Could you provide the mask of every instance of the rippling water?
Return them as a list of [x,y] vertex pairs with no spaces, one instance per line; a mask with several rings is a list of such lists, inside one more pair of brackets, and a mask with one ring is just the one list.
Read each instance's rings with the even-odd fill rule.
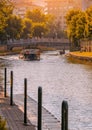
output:
[[0,62],[1,68],[0,72],[3,73],[3,72],[2,68],[7,67],[8,69],[8,85],[10,81],[10,71],[13,70],[14,72],[14,94],[23,93],[24,87],[24,78],[28,78],[28,95],[37,100],[38,87],[41,86],[43,90],[43,106],[44,106],[53,114],[60,120],[61,114],[61,104],[63,100],[64,100],[68,101],[69,109],[69,130],[92,130],[92,66],[88,65],[78,64],[74,64],[67,61],[64,55],[60,56],[61,55],[52,55],[52,52],[47,53],[43,53],[41,56],[41,60],[39,61],[26,61],[20,60],[18,59],[18,55],[12,56],[1,57]]

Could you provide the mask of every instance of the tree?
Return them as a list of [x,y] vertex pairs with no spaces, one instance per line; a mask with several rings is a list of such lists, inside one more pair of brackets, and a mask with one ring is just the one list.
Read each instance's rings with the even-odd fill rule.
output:
[[75,33],[76,23],[76,19],[77,21],[76,16],[77,15],[80,13],[80,10],[69,10],[68,13],[67,12],[65,19],[66,17],[67,30],[67,34],[69,39],[71,40],[74,36],[74,35],[76,35],[71,33]]
[[[55,22],[53,22],[54,20],[54,16],[49,14],[45,14],[39,9],[35,9],[31,11],[27,11],[26,16],[29,20],[30,18],[34,24],[33,27],[33,36],[41,37],[43,34],[44,32],[44,36],[47,36],[50,35],[48,36],[52,35],[53,37],[53,30],[54,30],[56,29],[52,28],[55,27],[53,23]],[[51,26],[53,25],[53,27]]]
[[7,27],[5,28],[6,32],[10,39],[11,38],[12,40],[20,38],[22,30],[23,30],[22,19],[19,17],[15,15],[11,15],[7,20]]
[[31,22],[33,21],[27,18],[26,18],[24,19],[23,20],[23,31],[21,35],[21,37],[27,39],[25,38],[32,37],[32,25],[33,23]]
[[55,19],[54,15],[48,14],[46,16],[46,23],[45,21],[47,29],[46,37],[50,37],[54,38],[56,33],[56,28]]
[[45,20],[45,14],[42,13],[40,9],[35,9],[31,11],[28,10],[26,13],[26,17],[32,20],[34,22],[38,22],[36,23],[41,22],[45,22],[46,18]]
[[3,40],[4,42],[7,38],[6,32],[5,29],[6,25],[7,26],[6,22],[8,18],[12,13],[13,11],[13,7],[14,7],[12,2],[9,0],[0,0],[0,40],[3,44]]
[[85,11],[86,15],[87,23],[87,27],[86,28],[88,32],[88,38],[91,39],[92,39],[92,6],[90,7]]
[[87,21],[85,12],[83,12],[79,13],[76,17],[77,17],[76,25],[77,23],[76,30],[76,37],[77,39],[81,39],[85,37],[87,37],[88,33],[87,31],[87,27],[86,24],[87,26]]
[[86,16],[85,12],[83,12],[79,10],[72,10],[68,12],[66,16],[67,28],[67,33],[70,40],[72,44],[72,47],[75,47],[73,48],[81,46],[79,44],[80,39],[81,39],[85,37],[87,37],[87,35],[88,35],[86,26],[87,22]]
[[40,37],[41,38],[44,34],[45,36],[45,34],[47,31],[46,24],[42,23],[34,23],[33,26],[33,36],[36,37]]

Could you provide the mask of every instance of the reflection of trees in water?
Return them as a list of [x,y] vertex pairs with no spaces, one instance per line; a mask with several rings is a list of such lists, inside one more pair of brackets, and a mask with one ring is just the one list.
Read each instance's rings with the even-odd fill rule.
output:
[[[5,68],[11,67],[11,62],[6,58],[8,57],[0,57],[0,87],[3,83],[4,79],[4,72]],[[5,59],[4,60],[4,58],[5,58]]]
[[4,59],[0,59],[0,85],[4,84],[3,83],[4,77],[4,69],[6,66],[6,61]]
[[4,77],[2,72],[1,71],[1,66],[0,69],[0,87],[3,83]]

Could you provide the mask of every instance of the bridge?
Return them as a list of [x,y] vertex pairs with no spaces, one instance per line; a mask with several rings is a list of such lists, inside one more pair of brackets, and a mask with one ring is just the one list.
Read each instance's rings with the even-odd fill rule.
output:
[[22,47],[23,49],[27,48],[38,47],[39,46],[50,47],[58,49],[69,49],[69,40],[67,39],[53,39],[49,38],[51,39],[47,38],[43,38],[39,39],[30,39],[22,40],[24,39],[19,40],[9,41],[7,43],[7,50],[11,50],[15,47]]

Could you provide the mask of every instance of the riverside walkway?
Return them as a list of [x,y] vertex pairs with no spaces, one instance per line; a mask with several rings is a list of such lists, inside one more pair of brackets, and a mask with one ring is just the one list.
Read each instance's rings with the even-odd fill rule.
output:
[[[23,109],[23,101],[24,99],[23,94],[18,94],[14,95],[14,100],[15,104],[12,106],[10,106],[9,96],[5,98],[3,92],[2,87],[0,87],[0,115],[6,120],[7,124],[8,130],[37,130],[37,102],[31,98],[29,97],[27,97],[27,108],[28,112],[27,110],[28,115],[27,118],[28,116],[27,123],[29,125],[24,125],[23,122],[24,118]],[[61,126],[60,121],[56,120],[58,119],[53,116],[55,115],[52,115],[49,111],[44,108],[42,108],[42,130],[60,130],[61,128]]]
[[23,122],[24,114],[23,113],[15,103],[13,106],[10,106],[10,104],[9,97],[4,98],[4,96],[3,91],[1,86],[0,88],[0,117],[1,115],[3,119],[6,120],[6,126],[8,129],[9,130],[35,130],[36,129],[35,126],[33,126],[31,122],[28,120],[28,125],[24,125]]

